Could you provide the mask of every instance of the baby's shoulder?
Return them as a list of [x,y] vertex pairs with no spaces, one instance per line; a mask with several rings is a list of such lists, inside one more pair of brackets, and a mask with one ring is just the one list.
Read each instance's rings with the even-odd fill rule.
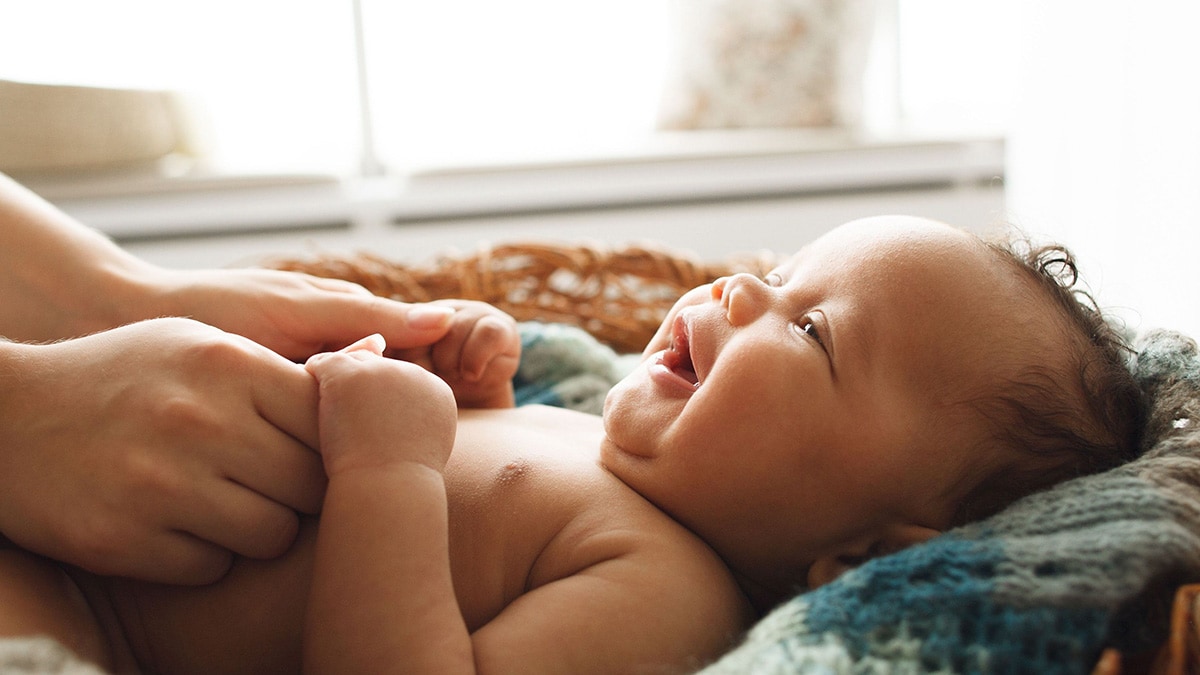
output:
[[[687,663],[692,670],[731,648],[753,621],[753,611],[730,571],[704,542],[648,503],[630,498],[579,510],[550,541],[530,569],[526,597],[539,598],[508,617],[515,618],[525,611],[536,613],[542,620],[561,612],[560,643],[576,645],[585,654],[604,653],[611,663],[593,664],[599,672],[625,672],[631,664],[660,664],[666,671]],[[586,622],[574,630],[571,626],[585,616]],[[585,648],[594,639],[601,644]]]
[[582,506],[550,542],[530,573],[532,584],[548,583],[573,575],[599,575],[626,586],[630,592],[658,598],[664,611],[696,611],[713,618],[723,616],[734,623],[748,616],[749,606],[730,570],[704,541],[608,473],[613,484],[592,492],[594,500]]

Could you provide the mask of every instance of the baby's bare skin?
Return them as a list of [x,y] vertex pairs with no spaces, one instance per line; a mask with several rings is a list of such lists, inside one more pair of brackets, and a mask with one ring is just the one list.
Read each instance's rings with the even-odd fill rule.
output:
[[[716,656],[734,640],[750,618],[749,607],[726,568],[707,546],[600,466],[598,453],[604,438],[600,418],[558,409],[533,406],[516,409],[461,412],[454,450],[444,472],[450,513],[450,556],[456,598],[469,630],[474,633],[524,593],[618,557],[640,566],[648,585],[679,602],[657,600],[665,622],[685,609],[704,617],[690,643],[679,642],[680,653],[658,655],[665,662],[699,662]],[[164,672],[297,672],[300,666],[301,644],[316,531],[316,520],[304,524],[294,549],[273,561],[240,560],[229,575],[215,585],[197,588],[155,585],[103,579],[80,579],[92,598],[111,597],[117,621],[128,642],[143,669]],[[530,640],[536,640],[537,626],[531,626]]]
[[[312,672],[368,672],[387,667],[414,672],[668,672],[692,669],[722,652],[749,619],[748,601],[764,611],[802,587],[818,587],[863,561],[939,535],[982,474],[1015,465],[1023,457],[993,444],[993,425],[957,406],[1033,363],[1056,359],[1065,349],[1053,304],[1028,301],[1027,282],[976,239],[942,224],[895,216],[851,222],[821,238],[761,279],[740,273],[692,290],[675,304],[635,370],[608,394],[603,420],[546,407],[459,414],[454,405],[510,406],[519,345],[513,320],[477,304],[456,305],[454,327],[431,349],[393,353],[412,363],[382,358],[385,345],[374,336],[304,364],[319,386],[319,442],[328,482],[320,524],[307,523],[296,549],[277,562],[243,562],[217,585],[192,590],[83,579],[91,604],[71,595],[50,569],[18,551],[0,551],[0,635],[51,634],[85,657],[122,669],[126,642],[149,671],[294,671],[302,658]],[[109,630],[111,653],[97,647],[96,615]]]

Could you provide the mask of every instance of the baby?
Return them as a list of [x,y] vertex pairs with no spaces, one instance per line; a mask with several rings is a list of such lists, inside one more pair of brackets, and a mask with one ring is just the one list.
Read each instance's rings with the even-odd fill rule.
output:
[[1115,465],[1136,452],[1145,407],[1124,365],[1120,344],[1101,319],[1072,295],[1074,265],[1060,248],[1017,255],[942,224],[912,218],[886,217],[850,222],[814,242],[762,279],[741,273],[692,290],[678,301],[647,348],[641,366],[611,391],[602,418],[559,409],[510,406],[519,344],[512,319],[478,303],[460,303],[451,334],[423,354],[401,354],[426,366],[381,357],[385,345],[373,337],[305,364],[318,383],[321,451],[329,482],[321,518],[305,524],[292,550],[274,561],[240,560],[223,580],[206,587],[172,587],[100,577],[46,563],[17,550],[0,551],[0,632],[11,635],[45,632],[107,669],[165,672],[552,672],[677,672],[698,668],[727,649],[759,614],[797,591],[822,585],[864,561],[922,541],[1061,479]]

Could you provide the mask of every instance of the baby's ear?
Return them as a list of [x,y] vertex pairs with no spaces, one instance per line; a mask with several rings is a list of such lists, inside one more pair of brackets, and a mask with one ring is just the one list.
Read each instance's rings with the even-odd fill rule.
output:
[[866,537],[845,547],[839,552],[824,556],[814,561],[808,570],[807,585],[810,590],[832,582],[846,572],[876,557],[880,557],[926,541],[940,535],[940,531],[931,528],[909,524],[897,524],[889,526],[878,536]]

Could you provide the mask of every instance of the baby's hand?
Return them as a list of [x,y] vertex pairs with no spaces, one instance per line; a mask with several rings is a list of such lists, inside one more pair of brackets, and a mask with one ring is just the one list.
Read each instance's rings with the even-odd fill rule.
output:
[[515,320],[497,308],[482,302],[459,300],[446,300],[433,303],[452,307],[456,310],[445,336],[431,346],[391,351],[388,355],[422,365],[445,380],[454,392],[459,408],[491,408],[512,407],[514,403],[512,379],[518,369],[521,347]]
[[456,431],[457,411],[453,395],[446,383],[419,366],[382,357],[384,339],[374,334],[338,352],[316,354],[304,365],[319,383],[318,421],[321,452],[326,472],[331,479],[341,472],[360,468],[375,469],[399,463],[418,463],[441,471],[450,455]]

